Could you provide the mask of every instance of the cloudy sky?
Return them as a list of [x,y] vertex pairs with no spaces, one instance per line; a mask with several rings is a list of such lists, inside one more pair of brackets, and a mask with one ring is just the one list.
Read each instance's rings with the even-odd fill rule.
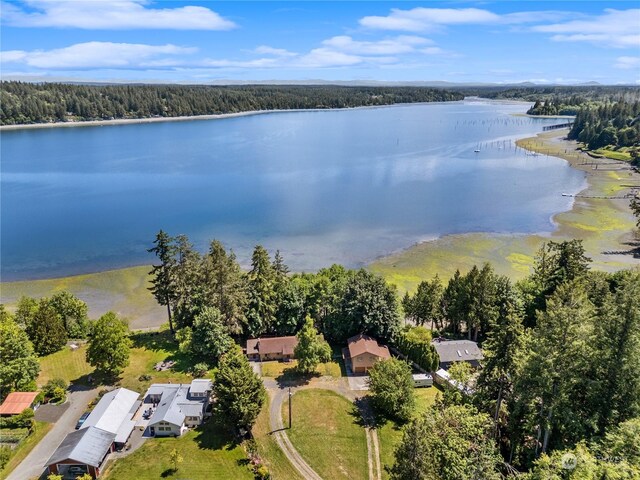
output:
[[111,81],[209,82],[223,80],[358,80],[409,81],[578,83],[588,82],[640,84],[640,10],[638,1],[600,2],[595,1],[467,2],[365,2],[259,2],[115,0],[1,0],[1,70],[3,78],[68,79]]

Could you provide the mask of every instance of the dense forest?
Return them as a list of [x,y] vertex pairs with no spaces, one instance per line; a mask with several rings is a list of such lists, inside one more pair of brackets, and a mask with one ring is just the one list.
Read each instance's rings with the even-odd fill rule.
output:
[[342,108],[424,102],[461,100],[464,94],[440,89],[414,87],[353,87],[331,86],[261,86],[257,85],[235,86],[128,85],[85,85],[50,83],[27,83],[11,81],[0,83],[0,124],[4,125],[114,119],[187,116],[232,113],[261,110],[291,109]]
[[571,139],[577,140],[585,144],[591,149],[597,149],[609,146],[616,147],[631,147],[640,145],[640,101],[624,102],[606,103],[599,105],[586,105],[579,109],[573,126],[568,136]]

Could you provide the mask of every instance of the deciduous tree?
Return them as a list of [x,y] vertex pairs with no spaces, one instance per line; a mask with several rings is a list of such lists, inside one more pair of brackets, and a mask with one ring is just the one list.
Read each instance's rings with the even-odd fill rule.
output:
[[388,418],[395,419],[403,422],[409,420],[415,407],[415,401],[414,388],[411,369],[408,363],[394,358],[377,362],[369,371],[370,378],[369,383],[369,388],[372,404],[375,410]]
[[121,372],[129,363],[130,348],[132,343],[129,337],[129,331],[127,323],[119,318],[114,312],[107,312],[94,323],[86,355],[88,363],[95,368],[99,372],[110,376],[114,376]]
[[0,397],[3,397],[12,390],[20,390],[26,388],[37,378],[40,368],[39,364],[31,343],[25,332],[4,309],[4,306],[0,305],[0,309],[3,313],[0,319]]
[[307,374],[314,372],[318,364],[322,362],[328,362],[331,358],[331,349],[329,345],[323,338],[319,336],[317,331],[314,326],[311,317],[307,316],[305,323],[301,331],[297,334],[298,342],[294,352],[298,363],[296,368],[301,372]]

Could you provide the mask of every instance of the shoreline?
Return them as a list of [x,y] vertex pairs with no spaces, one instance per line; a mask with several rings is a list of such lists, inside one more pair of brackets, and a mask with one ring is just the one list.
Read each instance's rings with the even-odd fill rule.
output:
[[609,197],[622,197],[633,189],[628,184],[640,185],[640,174],[632,170],[626,162],[602,158],[591,158],[587,153],[576,150],[577,142],[565,139],[568,129],[541,132],[535,136],[517,140],[516,145],[533,153],[561,158],[567,162],[570,167],[585,173],[587,183],[584,189],[574,195],[572,207],[567,211],[554,214],[550,219],[556,227],[550,232],[529,234],[521,233],[500,233],[482,232],[448,235],[414,245],[400,252],[391,254],[374,261],[368,266],[370,270],[383,276],[398,287],[401,292],[414,290],[420,281],[432,278],[436,273],[445,280],[451,277],[457,268],[463,272],[475,265],[490,262],[498,274],[506,275],[515,280],[525,277],[530,273],[536,252],[544,242],[569,240],[574,238],[582,240],[587,255],[592,258],[591,266],[595,270],[613,271],[640,266],[640,259],[633,257],[632,252],[640,246],[640,241],[634,240],[633,235],[635,220],[629,208],[629,198],[604,198]]
[[414,102],[396,103],[384,105],[365,105],[353,107],[333,108],[282,109],[257,110],[229,113],[168,117],[149,117],[102,120],[92,120],[61,122],[6,125],[0,125],[0,132],[5,131],[25,130],[55,128],[90,127],[154,123],[205,120],[217,120],[267,114],[313,112],[338,111],[346,111],[364,109],[375,109],[414,105],[431,105],[455,103],[469,101],[485,101],[512,104],[530,104],[531,102],[518,101],[514,100],[488,99],[481,97],[466,97],[461,100],[440,101],[428,102]]
[[319,112],[330,111],[347,111],[361,109],[390,108],[391,107],[411,105],[426,105],[448,103],[462,102],[465,100],[454,100],[446,102],[427,102],[397,103],[385,105],[365,105],[354,107],[332,108],[283,109],[257,110],[229,113],[184,116],[168,117],[149,117],[103,120],[92,120],[27,124],[5,125],[0,125],[0,132],[4,131],[55,128],[88,127],[122,125],[155,123],[188,121],[203,120],[218,120],[250,116],[283,113]]

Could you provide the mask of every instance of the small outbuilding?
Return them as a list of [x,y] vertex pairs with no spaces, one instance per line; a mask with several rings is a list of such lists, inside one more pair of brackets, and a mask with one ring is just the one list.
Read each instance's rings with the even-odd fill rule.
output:
[[0,408],[0,416],[8,416],[17,415],[29,408],[34,408],[35,410],[36,404],[37,392],[11,392],[5,399]]
[[480,366],[480,361],[484,358],[481,350],[475,342],[468,340],[451,340],[435,339],[432,343],[438,354],[440,359],[440,368],[446,370],[455,362],[467,362],[476,368]]
[[281,360],[289,360],[294,358],[294,351],[298,343],[297,336],[284,336],[282,337],[266,337],[251,339],[247,340],[246,354],[249,360],[256,361]]
[[88,474],[94,479],[99,477],[109,455],[112,451],[116,435],[93,426],[75,431],[67,435],[63,441],[46,463],[49,474],[61,475],[65,478],[75,478],[84,474]]
[[353,373],[358,374],[365,374],[379,361],[391,358],[389,350],[387,346],[381,345],[373,338],[363,333],[347,339],[348,347],[342,351],[346,361],[350,363]]
[[412,377],[414,385],[414,387],[418,388],[421,387],[431,387],[433,384],[433,379],[431,375],[429,374],[413,374]]

